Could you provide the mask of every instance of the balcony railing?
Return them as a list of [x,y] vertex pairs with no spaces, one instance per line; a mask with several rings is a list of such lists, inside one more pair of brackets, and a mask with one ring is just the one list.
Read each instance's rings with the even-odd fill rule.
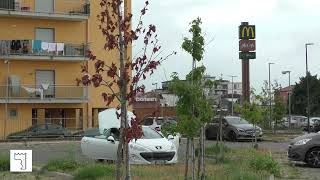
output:
[[53,0],[49,1],[33,0],[0,0],[0,15],[5,16],[22,16],[36,18],[56,19],[75,20],[83,20],[87,19],[90,14],[90,5],[89,0]]
[[44,87],[42,85],[36,86],[38,85],[19,85],[15,86],[11,85],[8,86],[4,85],[0,85],[0,103],[77,103],[86,102],[88,99],[88,88],[84,86],[73,86],[51,85]]
[[81,60],[86,59],[86,55],[89,48],[88,44],[76,44],[54,43],[50,43],[39,40],[0,40],[0,57],[3,57],[15,59],[33,59],[31,58],[38,59],[55,59],[68,60],[69,57],[73,60]]

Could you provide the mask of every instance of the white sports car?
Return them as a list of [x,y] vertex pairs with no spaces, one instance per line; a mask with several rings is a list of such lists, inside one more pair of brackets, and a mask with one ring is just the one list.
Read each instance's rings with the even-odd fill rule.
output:
[[[177,155],[177,151],[178,147],[172,142],[174,138],[170,135],[168,139],[164,137],[159,133],[152,129],[146,126],[142,126],[143,136],[139,139],[129,142],[129,155],[131,164],[170,164],[177,163],[178,156]],[[109,109],[100,113],[99,114],[99,128],[101,135],[93,137],[83,137],[81,141],[81,145],[82,153],[88,157],[92,159],[103,160],[116,160],[117,156],[117,150],[119,141],[119,131],[120,123],[116,116],[116,109]],[[128,112],[128,117],[133,117],[134,115],[132,113]]]

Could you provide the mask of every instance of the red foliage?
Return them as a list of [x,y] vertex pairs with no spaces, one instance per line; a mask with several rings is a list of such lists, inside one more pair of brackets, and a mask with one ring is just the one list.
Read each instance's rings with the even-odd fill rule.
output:
[[[118,72],[120,68],[115,65],[119,62],[112,62],[111,65],[105,64],[110,61],[98,60],[92,51],[88,51],[87,57],[94,62],[95,74],[89,76],[88,67],[84,66],[81,67],[83,75],[81,79],[77,79],[77,85],[81,83],[86,86],[93,84],[94,87],[106,86],[108,90],[101,94],[103,99],[108,107],[116,98],[120,102],[121,100],[119,93],[114,91],[115,87],[120,90],[123,85],[123,80],[129,87],[128,92],[124,98],[130,106],[135,100],[135,98],[138,93],[143,93],[145,89],[145,85],[139,85],[141,80],[145,80],[149,75],[153,74],[154,70],[160,65],[162,61],[175,53],[175,51],[164,58],[160,57],[159,58],[161,46],[159,46],[156,31],[156,26],[152,24],[145,28],[143,25],[142,18],[146,13],[148,9],[149,1],[145,1],[145,5],[141,11],[139,22],[136,28],[132,30],[131,27],[131,23],[133,15],[129,13],[123,17],[121,9],[119,13],[119,6],[123,5],[123,0],[100,0],[101,11],[97,17],[100,22],[99,28],[105,39],[104,49],[107,51],[115,50],[119,50],[122,43],[126,49],[134,41],[139,40],[139,37],[143,37],[144,46],[143,51],[139,56],[133,59],[130,57],[126,59],[124,71],[120,73]],[[136,139],[142,136],[142,130],[138,120],[135,119],[131,121],[131,127],[125,130],[125,137],[127,142],[133,139]],[[147,54],[149,47],[151,50],[151,54]],[[120,43],[120,37],[124,40]],[[120,118],[120,114],[117,113],[117,117]],[[105,79],[106,76],[110,78]]]

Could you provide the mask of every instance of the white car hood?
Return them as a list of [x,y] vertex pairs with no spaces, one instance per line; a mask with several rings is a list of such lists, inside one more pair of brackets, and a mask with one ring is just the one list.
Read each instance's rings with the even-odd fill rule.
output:
[[[132,147],[136,145],[140,146],[151,151],[170,151],[173,144],[173,143],[169,141],[165,138],[162,138],[158,139],[141,139],[133,140],[129,143],[129,147]],[[160,145],[160,149],[159,147]]]
[[[111,109],[108,109],[99,113],[98,115],[99,127],[99,131],[102,135],[105,129],[116,128],[120,128],[120,117],[118,120],[116,112],[117,114],[117,111],[119,115],[121,111],[114,108],[109,108]],[[132,118],[136,118],[134,114],[128,110],[127,115],[129,127],[131,124],[130,122]]]

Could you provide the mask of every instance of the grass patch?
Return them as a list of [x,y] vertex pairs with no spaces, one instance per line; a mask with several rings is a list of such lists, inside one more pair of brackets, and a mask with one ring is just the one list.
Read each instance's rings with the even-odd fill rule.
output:
[[9,171],[10,169],[10,156],[6,154],[0,154],[0,171]]
[[66,171],[68,172],[76,170],[80,165],[81,164],[75,161],[75,160],[71,158],[66,158],[68,159],[58,159],[49,161],[42,169],[42,170],[55,171],[60,171],[64,172]]
[[249,162],[250,166],[254,169],[260,171],[266,171],[278,177],[281,175],[281,169],[279,163],[275,160],[269,155],[257,152],[258,151],[253,151],[252,156]]
[[105,177],[109,177],[114,178],[115,176],[115,170],[114,166],[111,165],[107,165],[97,164],[95,165],[90,165],[86,167],[81,168],[75,173],[74,178],[76,180],[95,180],[99,178]]

